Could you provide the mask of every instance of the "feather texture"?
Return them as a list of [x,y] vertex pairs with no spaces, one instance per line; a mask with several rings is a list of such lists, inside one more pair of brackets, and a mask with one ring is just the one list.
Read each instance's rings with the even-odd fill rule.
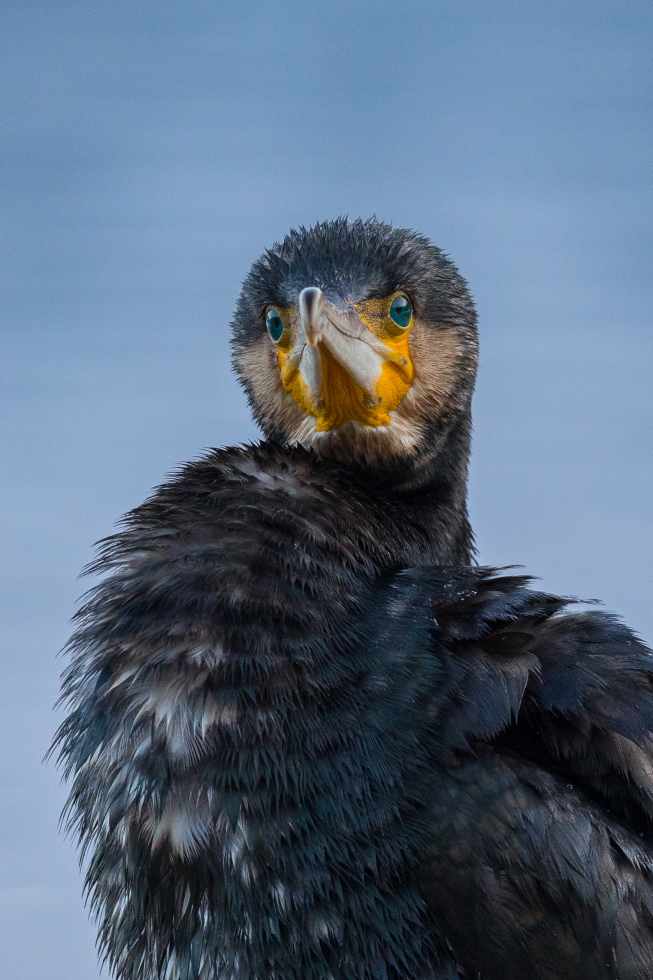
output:
[[308,978],[456,976],[452,960],[435,932],[425,925],[423,902],[408,873],[417,834],[420,767],[425,770],[427,754],[420,737],[429,713],[416,711],[406,725],[405,706],[424,702],[438,668],[422,641],[393,628],[381,646],[383,587],[378,574],[397,563],[385,526],[394,520],[407,559],[431,546],[416,521],[412,526],[390,498],[367,499],[351,480],[341,487],[305,453],[264,448],[218,453],[189,468],[128,518],[125,532],[104,543],[97,569],[110,574],[89,596],[72,643],[74,657],[64,688],[73,708],[58,737],[68,774],[75,775],[68,818],[91,853],[87,884],[100,921],[100,942],[120,978]]
[[217,452],[186,468],[125,520],[125,530],[104,543],[94,570],[105,574],[79,614],[64,691],[72,709],[56,740],[72,784],[67,819],[89,857],[87,887],[99,922],[101,947],[120,980],[330,980],[483,977],[487,980],[644,978],[651,966],[652,767],[648,746],[653,725],[652,656],[627,629],[603,614],[563,614],[564,600],[533,591],[523,576],[455,565],[457,536],[448,529],[446,508],[429,500],[408,510],[402,499],[306,452],[263,446]]

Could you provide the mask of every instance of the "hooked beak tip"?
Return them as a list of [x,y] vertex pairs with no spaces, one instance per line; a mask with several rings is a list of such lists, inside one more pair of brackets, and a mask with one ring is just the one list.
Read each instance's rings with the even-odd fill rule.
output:
[[319,328],[324,296],[321,289],[317,287],[306,287],[299,293],[299,312],[307,343],[312,347],[316,347],[319,342],[321,334]]

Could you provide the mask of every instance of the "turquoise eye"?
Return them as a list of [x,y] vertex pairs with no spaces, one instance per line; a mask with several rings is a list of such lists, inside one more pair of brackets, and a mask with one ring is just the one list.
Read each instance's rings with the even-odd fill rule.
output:
[[390,306],[389,315],[395,324],[403,329],[409,326],[412,316],[412,308],[410,303],[406,297],[402,295],[397,295],[393,300]]
[[266,323],[267,329],[272,340],[276,342],[280,339],[284,329],[284,324],[280,315],[275,309],[269,309],[266,315]]

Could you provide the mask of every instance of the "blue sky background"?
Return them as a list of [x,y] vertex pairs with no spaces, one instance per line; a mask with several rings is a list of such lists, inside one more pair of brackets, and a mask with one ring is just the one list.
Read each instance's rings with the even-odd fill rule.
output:
[[470,507],[483,563],[522,563],[552,590],[600,599],[653,641],[651,190],[653,8],[649,0],[482,0],[267,2],[260,0],[50,0],[46,3],[5,0],[0,9],[1,176],[4,189],[0,251],[2,412],[0,776],[0,976],[22,980],[95,980],[99,975],[73,848],[56,833],[64,792],[52,767],[41,763],[57,720],[52,711],[70,615],[83,585],[75,578],[96,540],[174,466],[204,448],[246,440],[257,435],[229,368],[227,326],[243,275],[262,249],[295,225],[343,214],[378,217],[420,230],[449,252],[471,284],[480,314],[482,365],[476,399]]

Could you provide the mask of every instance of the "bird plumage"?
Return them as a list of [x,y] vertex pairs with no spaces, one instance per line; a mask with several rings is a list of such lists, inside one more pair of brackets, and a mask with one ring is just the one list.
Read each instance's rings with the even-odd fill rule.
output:
[[[63,691],[72,709],[56,740],[72,786],[67,815],[88,857],[87,888],[99,922],[100,945],[119,980],[473,980],[643,980],[653,974],[653,656],[629,630],[605,613],[569,613],[566,600],[536,591],[515,572],[473,567],[465,485],[475,350],[474,314],[465,285],[451,265],[424,240],[376,223],[336,222],[291,237],[254,267],[238,307],[234,358],[269,441],[240,449],[215,450],[185,467],[125,519],[123,530],[103,543],[94,570],[104,574],[79,614]],[[287,304],[311,282],[336,301],[407,290],[422,338],[412,349],[417,371],[429,376],[418,353],[431,336],[437,350],[454,350],[446,405],[433,398],[403,409],[415,423],[417,443],[402,456],[378,433],[335,430],[327,443],[292,444],[294,412],[277,380],[262,316],[268,304]],[[287,414],[276,416],[260,393],[267,386]]]

